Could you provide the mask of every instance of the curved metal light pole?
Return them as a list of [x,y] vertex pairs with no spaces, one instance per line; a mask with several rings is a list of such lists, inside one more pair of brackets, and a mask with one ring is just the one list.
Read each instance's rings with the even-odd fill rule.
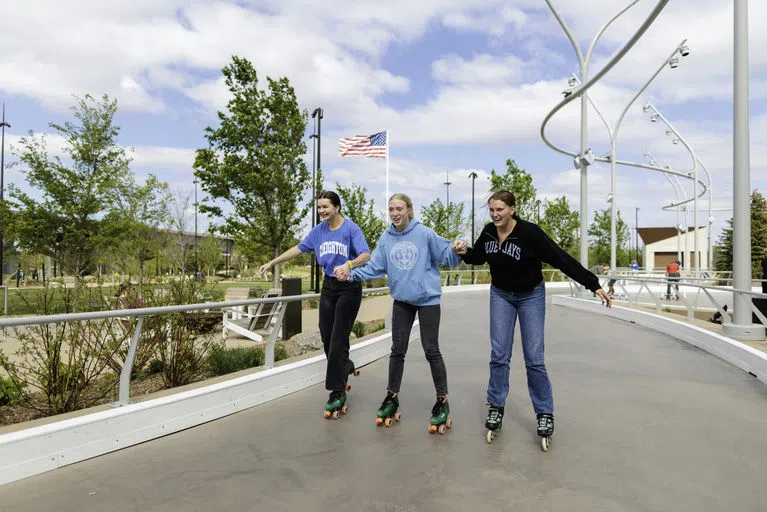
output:
[[[588,97],[586,93],[587,88],[582,88],[581,97],[581,116],[580,149],[579,158],[576,159],[576,168],[580,169],[581,174],[580,179],[580,262],[584,267],[588,267],[588,182],[587,169],[591,162],[589,155],[590,151],[588,147]],[[581,49],[567,25],[550,0],[545,1],[560,24],[573,47],[579,62],[580,76],[581,83],[586,83],[588,79],[589,66],[592,55],[598,41],[609,26],[624,13],[640,0],[634,0],[615,15],[602,26],[592,41],[584,58]],[[635,38],[626,45],[625,50],[618,58],[606,66],[608,70],[619,60],[645,31],[640,28]],[[669,0],[662,0],[651,16],[653,20]],[[545,121],[541,129],[542,135],[547,121]]]
[[[670,129],[676,136],[676,140],[682,143],[688,151],[693,161],[693,167],[692,171],[694,184],[696,189],[699,182],[697,172],[699,160],[690,144],[684,139],[667,119],[662,114],[655,106],[648,102],[643,109],[647,112],[653,111],[651,119],[661,119]],[[710,187],[706,187],[699,195],[695,189],[693,195],[693,209],[694,237],[693,241],[694,259],[694,273],[697,278],[700,268],[700,257],[698,249],[698,198],[704,194],[708,189],[710,194]]]

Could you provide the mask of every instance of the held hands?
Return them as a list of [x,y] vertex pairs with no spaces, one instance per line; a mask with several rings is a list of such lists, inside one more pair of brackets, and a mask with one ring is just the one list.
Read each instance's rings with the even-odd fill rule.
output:
[[336,278],[340,281],[348,281],[350,278],[350,267],[346,264],[334,267],[334,274]]
[[455,240],[451,245],[452,251],[459,255],[465,255],[468,249],[468,245],[465,241],[461,240]]
[[606,306],[604,307],[611,308],[611,303],[612,301],[608,294],[604,290],[600,288],[595,292],[598,297],[600,298],[601,302],[601,303]]

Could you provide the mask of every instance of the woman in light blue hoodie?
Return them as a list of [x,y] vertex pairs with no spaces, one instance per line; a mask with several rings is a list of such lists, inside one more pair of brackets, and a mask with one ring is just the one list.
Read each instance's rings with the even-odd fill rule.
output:
[[381,237],[369,260],[365,265],[351,269],[345,266],[337,267],[336,274],[337,278],[359,281],[374,279],[386,274],[393,299],[392,324],[392,346],[389,364],[387,395],[378,411],[377,424],[390,426],[392,418],[398,420],[400,416],[396,412],[399,405],[398,397],[404,369],[404,363],[411,331],[417,313],[419,318],[422,347],[430,366],[437,397],[430,422],[429,431],[443,433],[450,425],[448,414],[446,368],[439,348],[438,337],[441,312],[440,303],[441,290],[439,269],[438,265],[457,266],[461,260],[450,241],[437,235],[434,231],[413,219],[412,201],[407,195],[399,193],[393,195],[389,201],[389,214],[393,224]]

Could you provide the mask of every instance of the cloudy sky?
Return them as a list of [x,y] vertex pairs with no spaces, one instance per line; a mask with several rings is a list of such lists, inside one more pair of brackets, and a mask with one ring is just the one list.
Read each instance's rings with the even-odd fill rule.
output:
[[[560,101],[570,73],[579,70],[575,54],[544,0],[388,0],[237,0],[29,1],[4,3],[0,20],[3,54],[0,60],[0,94],[12,127],[5,135],[12,146],[26,131],[49,132],[48,123],[66,121],[74,96],[107,94],[119,100],[120,144],[135,149],[133,169],[140,178],[154,172],[181,193],[191,194],[193,151],[204,146],[203,129],[216,123],[215,113],[229,99],[219,71],[235,53],[252,61],[261,77],[289,77],[303,109],[324,108],[322,161],[328,184],[363,184],[380,207],[386,197],[384,160],[337,157],[337,138],[391,130],[390,188],[412,194],[417,209],[439,197],[445,201],[448,180],[451,201],[471,201],[470,171],[477,171],[476,194],[479,203],[486,197],[490,169],[503,170],[508,157],[532,174],[541,199],[566,195],[575,209],[579,207],[579,175],[569,158],[546,147],[539,135],[541,120]],[[661,123],[652,124],[640,106],[650,99],[691,144],[712,175],[714,209],[732,208],[732,2],[719,0],[672,0],[642,40],[593,90],[592,98],[612,125],[632,96],[685,37],[692,51],[677,69],[666,68],[627,114],[618,139],[618,157],[638,162],[648,150],[664,165],[688,171],[692,164],[684,146],[672,144]],[[767,21],[767,4],[751,1],[751,187],[767,193],[767,33],[758,21]],[[637,206],[640,226],[673,226],[676,215],[660,209],[676,196],[662,174],[618,168],[617,203],[632,227]],[[629,0],[557,0],[556,5],[585,51],[598,29]],[[607,30],[593,54],[592,72],[599,70],[642,22],[657,2],[642,0]],[[576,101],[558,114],[546,132],[557,145],[578,151],[579,107]],[[601,164],[589,168],[589,210],[605,208],[610,185],[609,167]],[[591,116],[589,144],[599,155],[609,151],[609,137],[598,117]],[[718,233],[731,212],[715,212],[714,230]],[[6,183],[23,183],[17,169],[6,170]]]

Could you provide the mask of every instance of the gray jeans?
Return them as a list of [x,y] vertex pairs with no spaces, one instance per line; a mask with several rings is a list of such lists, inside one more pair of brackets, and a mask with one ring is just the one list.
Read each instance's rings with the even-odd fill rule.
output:
[[392,319],[392,346],[389,364],[388,391],[399,394],[404,368],[404,363],[413,324],[417,312],[419,320],[421,342],[424,350],[425,356],[430,365],[432,377],[437,396],[448,396],[446,368],[439,348],[438,337],[441,312],[441,305],[417,306],[395,300],[393,304]]

